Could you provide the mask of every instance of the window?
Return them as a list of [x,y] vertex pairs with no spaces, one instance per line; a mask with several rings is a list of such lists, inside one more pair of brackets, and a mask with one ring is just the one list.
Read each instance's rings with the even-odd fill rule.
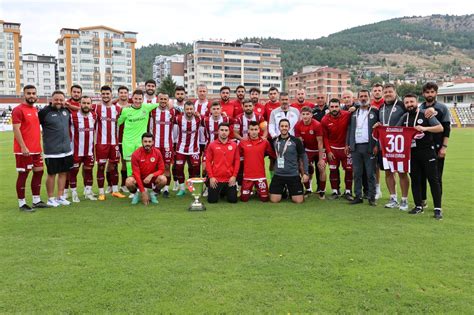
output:
[[15,78],[15,72],[13,71],[9,71],[8,74],[8,78],[13,79]]
[[224,62],[235,63],[241,63],[241,59],[226,58],[225,57]]
[[241,75],[227,74],[225,74],[225,78],[231,78],[240,79],[241,77]]
[[226,50],[225,52],[224,50],[224,54],[235,55],[241,55],[241,52],[239,51]]
[[50,65],[48,64],[43,64],[43,69],[49,69],[50,67]]
[[30,69],[34,68],[34,64],[32,63],[28,63],[26,64],[28,69]]
[[260,56],[260,53],[256,52],[244,52],[244,55],[251,56]]
[[44,86],[44,90],[49,90],[47,91],[51,90],[51,87],[50,86]]
[[72,63],[77,63],[77,57],[72,57]]
[[226,66],[225,65],[224,70],[235,71],[241,71],[241,67],[230,66]]
[[71,53],[73,54],[77,54],[77,49],[78,48],[74,47],[72,48],[71,49]]
[[28,78],[27,81],[29,83],[34,83],[35,81],[35,79],[33,78]]
[[48,71],[44,71],[43,74],[43,76],[50,76],[50,72]]
[[9,42],[8,45],[8,50],[13,50],[14,48],[14,46],[12,42]]
[[259,70],[259,68],[245,67],[244,66],[244,70],[247,71],[258,72]]
[[211,75],[213,76],[211,77],[216,78],[222,78],[222,74],[217,74],[215,73]]
[[51,83],[51,80],[49,79],[44,79],[44,83],[46,84],[47,83]]
[[15,82],[13,81],[9,81],[9,88],[15,88]]
[[8,52],[7,54],[7,58],[10,60],[14,60],[14,54],[12,52]]
[[75,38],[74,37],[71,41],[72,45],[77,45],[77,39]]
[[212,69],[215,70],[222,70],[222,66],[214,66],[216,65],[212,66]]
[[27,71],[27,75],[30,75],[28,76],[33,75],[34,75],[34,71]]

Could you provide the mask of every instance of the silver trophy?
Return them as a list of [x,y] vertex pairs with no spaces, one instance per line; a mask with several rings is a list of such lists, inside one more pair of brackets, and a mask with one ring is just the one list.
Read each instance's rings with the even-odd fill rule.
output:
[[202,194],[204,187],[205,179],[203,178],[191,178],[187,180],[187,185],[188,189],[191,193],[195,200],[194,201],[187,210],[191,211],[202,211],[206,210],[206,208],[203,203],[199,202],[199,198]]

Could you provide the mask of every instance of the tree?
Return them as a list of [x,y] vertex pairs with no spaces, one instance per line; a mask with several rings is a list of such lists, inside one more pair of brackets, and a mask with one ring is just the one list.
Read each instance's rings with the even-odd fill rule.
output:
[[419,81],[417,84],[403,83],[397,87],[397,94],[401,97],[405,96],[407,94],[411,93],[417,95],[421,95],[422,93],[422,85]]
[[161,83],[157,90],[158,93],[164,93],[168,94],[171,98],[174,95],[176,87],[176,82],[173,81],[170,75],[168,75]]

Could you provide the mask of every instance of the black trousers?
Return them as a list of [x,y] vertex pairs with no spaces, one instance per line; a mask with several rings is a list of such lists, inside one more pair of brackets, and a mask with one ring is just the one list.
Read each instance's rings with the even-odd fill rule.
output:
[[[441,193],[442,195],[442,177],[444,168],[445,158],[441,158],[437,157],[437,171],[439,183],[440,183]],[[422,179],[422,199],[425,200],[427,199],[427,179],[428,178],[424,177]],[[436,156],[438,156],[438,152],[436,152]]]
[[231,186],[229,186],[227,182],[219,182],[216,188],[208,187],[208,198],[207,198],[209,203],[217,203],[220,197],[226,197],[227,201],[230,203],[236,203],[237,201],[237,185]]
[[422,205],[423,198],[422,186],[424,181],[426,183],[426,178],[431,186],[430,187],[434,205],[435,208],[441,208],[441,186],[438,177],[438,168],[437,163],[438,161],[436,153],[433,149],[413,148],[411,152],[411,171],[410,173],[413,198],[416,206],[421,207]]

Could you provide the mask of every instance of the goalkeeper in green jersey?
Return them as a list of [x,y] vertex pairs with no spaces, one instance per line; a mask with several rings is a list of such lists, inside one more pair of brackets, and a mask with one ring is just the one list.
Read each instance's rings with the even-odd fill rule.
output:
[[118,125],[124,124],[124,129],[122,142],[123,154],[123,159],[125,160],[127,168],[127,175],[132,176],[131,160],[131,156],[135,150],[142,146],[141,137],[148,129],[149,114],[153,109],[157,108],[159,104],[143,103],[144,95],[143,90],[134,90],[132,97],[133,104],[129,107],[123,109],[118,120]]

